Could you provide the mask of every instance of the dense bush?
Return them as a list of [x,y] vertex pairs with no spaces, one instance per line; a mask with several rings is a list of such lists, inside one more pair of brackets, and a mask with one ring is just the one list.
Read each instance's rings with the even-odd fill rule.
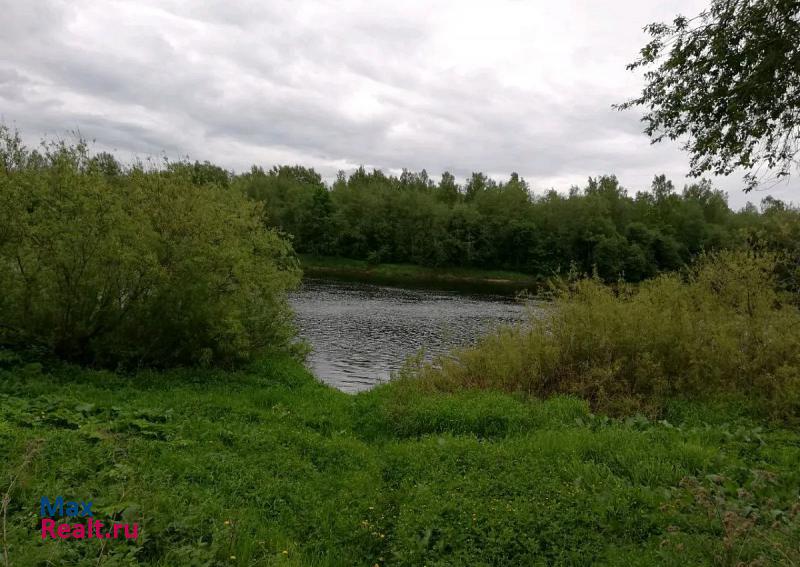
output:
[[27,150],[9,130],[1,130],[0,149],[0,342],[17,346],[42,346],[65,359],[99,365],[167,365],[204,362],[225,363],[247,358],[264,349],[285,346],[292,335],[291,316],[284,293],[299,280],[291,247],[276,232],[263,228],[263,208],[240,193],[209,180],[199,182],[194,167],[147,168],[140,165],[124,169],[108,154],[91,155],[85,144],[45,143],[38,151]]
[[761,410],[787,419],[800,419],[800,314],[788,292],[779,292],[775,274],[777,262],[774,256],[726,252],[704,258],[684,274],[663,275],[633,288],[624,285],[615,290],[594,279],[582,279],[560,295],[544,317],[532,317],[530,324],[505,329],[485,339],[479,346],[422,369],[423,384],[442,389],[485,388],[521,392],[540,397],[560,393],[574,394],[589,400],[596,407],[614,412],[659,411],[669,400],[679,398],[715,399],[746,398]]

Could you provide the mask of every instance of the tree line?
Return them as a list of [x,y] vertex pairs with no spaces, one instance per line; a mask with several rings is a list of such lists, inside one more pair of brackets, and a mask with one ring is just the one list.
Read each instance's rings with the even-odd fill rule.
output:
[[338,256],[375,262],[409,263],[432,267],[464,267],[513,270],[543,277],[570,272],[595,273],[607,281],[623,280],[635,282],[684,266],[700,253],[720,249],[751,247],[788,250],[797,257],[800,250],[800,209],[770,197],[735,211],[729,205],[726,194],[704,179],[679,190],[663,175],[655,176],[650,190],[630,194],[613,174],[589,179],[584,188],[572,187],[567,194],[551,190],[536,196],[526,181],[514,172],[506,181],[497,181],[481,173],[473,173],[464,184],[458,184],[452,174],[445,172],[437,183],[423,171],[389,175],[379,170],[368,171],[362,167],[348,175],[341,172],[329,187],[315,170],[297,166],[281,166],[266,170],[256,167],[241,175],[230,175],[210,164],[188,164],[199,178],[217,174],[218,180],[264,203],[265,222],[291,236],[297,253]]
[[447,172],[436,182],[424,172],[393,175],[361,168],[327,185],[315,170],[299,166],[257,167],[238,175],[213,164],[188,161],[123,165],[112,154],[91,152],[85,143],[44,142],[38,150],[25,147],[17,134],[0,127],[0,325],[0,346],[40,346],[64,359],[106,366],[170,365],[192,363],[236,363],[270,349],[290,349],[294,333],[285,293],[300,281],[296,253],[337,256],[376,262],[410,263],[432,267],[460,267],[514,270],[541,277],[594,273],[608,281],[638,281],[682,267],[704,252],[740,248],[768,250],[781,254],[779,277],[785,289],[800,290],[800,210],[772,197],[734,212],[723,193],[704,180],[678,191],[663,175],[655,178],[651,190],[630,195],[613,175],[590,178],[585,187],[536,195],[517,173],[500,182],[476,172],[461,185]]

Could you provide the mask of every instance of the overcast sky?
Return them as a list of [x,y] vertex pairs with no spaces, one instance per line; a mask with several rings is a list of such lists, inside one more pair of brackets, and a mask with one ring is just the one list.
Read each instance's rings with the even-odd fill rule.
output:
[[[28,141],[77,129],[100,149],[113,149],[122,159],[162,155],[208,160],[241,172],[254,163],[265,165],[297,163],[314,167],[328,178],[362,164],[390,171],[425,168],[433,177],[448,169],[461,179],[475,170],[500,178],[517,171],[538,191],[584,184],[587,177],[612,172],[632,191],[648,188],[654,174],[664,172],[682,187],[688,160],[676,145],[649,145],[636,111],[616,112],[610,106],[638,94],[642,79],[624,69],[647,39],[641,28],[651,21],[672,19],[676,14],[696,15],[707,0],[411,1],[181,1],[0,0],[0,116],[6,124],[18,127]],[[715,180],[735,206],[771,195],[800,202],[798,178],[747,198],[741,191],[741,175]]]

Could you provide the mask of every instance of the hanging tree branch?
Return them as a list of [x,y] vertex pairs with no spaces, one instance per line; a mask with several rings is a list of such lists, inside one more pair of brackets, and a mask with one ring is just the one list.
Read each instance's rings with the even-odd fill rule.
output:
[[641,49],[639,59],[628,65],[629,70],[643,69],[646,83],[640,96],[614,106],[621,110],[644,106],[645,132],[654,143],[667,139],[684,141],[683,147],[690,155],[690,174],[696,177],[708,172],[725,176],[740,168],[745,170],[746,191],[756,188],[762,178],[758,170],[765,168],[776,178],[786,177],[799,166],[797,158],[800,148],[800,0],[712,0],[711,7],[691,20],[679,15],[671,24],[653,23],[644,29],[653,39]]

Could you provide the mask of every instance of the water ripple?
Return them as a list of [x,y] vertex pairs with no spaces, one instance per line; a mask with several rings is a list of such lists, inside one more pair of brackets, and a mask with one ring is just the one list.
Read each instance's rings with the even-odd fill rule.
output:
[[321,380],[347,392],[361,391],[388,380],[392,372],[398,370],[407,358],[424,349],[426,359],[446,352],[454,347],[468,344],[498,325],[516,322],[524,318],[524,305],[506,297],[467,295],[437,291],[414,290],[357,283],[316,280],[308,280],[290,297],[302,336],[311,343],[313,351],[309,359],[309,366]]

